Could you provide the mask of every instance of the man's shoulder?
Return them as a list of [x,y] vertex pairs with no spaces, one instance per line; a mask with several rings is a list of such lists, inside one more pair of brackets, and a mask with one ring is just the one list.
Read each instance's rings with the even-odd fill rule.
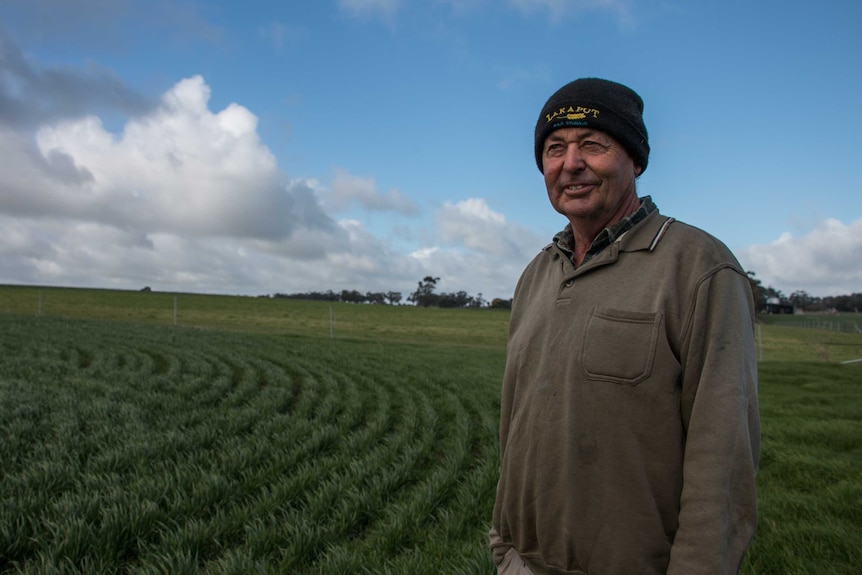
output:
[[660,252],[689,261],[699,261],[706,265],[732,264],[736,267],[740,267],[738,261],[732,252],[724,242],[710,233],[698,227],[672,218],[667,218],[670,222],[667,226],[660,241],[656,245],[653,251]]
[[726,244],[721,240],[712,234],[698,227],[676,219],[673,219],[672,225],[668,228],[669,238],[673,238],[677,241],[681,241],[690,242],[705,249],[712,249],[727,250]]
[[547,276],[547,270],[559,266],[563,265],[562,259],[566,257],[561,249],[557,246],[556,242],[553,241],[548,243],[535,253],[535,254],[523,269],[519,279],[519,284],[529,280],[533,281],[538,277],[543,277]]
[[564,257],[561,251],[555,242],[549,242],[536,253],[524,269],[523,272],[527,273],[532,269],[559,262],[560,258]]

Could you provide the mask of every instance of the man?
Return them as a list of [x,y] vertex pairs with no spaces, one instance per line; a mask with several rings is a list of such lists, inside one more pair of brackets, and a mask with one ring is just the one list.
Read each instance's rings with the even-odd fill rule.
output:
[[552,206],[569,220],[564,230],[528,265],[518,283],[513,302],[501,407],[500,449],[501,465],[490,542],[499,574],[678,575],[720,575],[737,573],[756,526],[755,476],[759,458],[760,431],[753,335],[754,311],[748,278],[726,246],[706,233],[660,214],[650,197],[637,198],[636,181],[646,168],[650,154],[641,98],[625,85],[589,77],[565,85],[546,102],[535,128],[535,156]]

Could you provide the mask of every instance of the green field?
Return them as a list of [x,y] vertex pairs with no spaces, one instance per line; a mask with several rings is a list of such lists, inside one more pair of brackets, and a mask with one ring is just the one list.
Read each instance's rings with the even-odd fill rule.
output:
[[321,338],[357,339],[362,341],[504,347],[509,313],[503,310],[455,309],[426,308],[421,310],[408,306],[364,305],[283,299],[173,293],[152,293],[90,289],[37,288],[30,287],[0,286],[0,313],[132,322],[189,328],[236,331]]
[[[495,310],[441,310],[236,297],[0,286],[0,573],[308,573],[473,574],[494,572],[485,544],[497,473],[497,424],[508,312]],[[759,477],[760,529],[742,571],[748,575],[859,574],[862,564],[862,363],[839,363],[862,357],[862,335],[770,324],[760,327],[763,458]]]

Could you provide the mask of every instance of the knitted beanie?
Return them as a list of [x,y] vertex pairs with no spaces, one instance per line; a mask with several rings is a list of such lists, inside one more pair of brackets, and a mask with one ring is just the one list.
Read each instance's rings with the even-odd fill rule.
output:
[[642,118],[643,102],[638,94],[622,84],[598,78],[583,78],[568,83],[552,95],[543,107],[535,128],[535,156],[539,171],[543,172],[542,156],[545,140],[555,129],[572,127],[591,128],[609,134],[626,149],[636,165],[645,170],[648,162],[649,150],[647,131]]

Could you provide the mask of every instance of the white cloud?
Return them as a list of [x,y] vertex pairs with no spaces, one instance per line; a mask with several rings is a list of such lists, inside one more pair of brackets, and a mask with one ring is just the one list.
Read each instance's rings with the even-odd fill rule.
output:
[[446,244],[465,247],[489,256],[512,258],[523,262],[536,253],[543,244],[539,236],[515,224],[508,223],[503,215],[492,210],[484,199],[473,198],[455,203],[446,202],[439,211],[436,218],[441,240]]
[[411,253],[411,258],[412,257],[418,260],[430,260],[440,249],[436,247],[427,247],[416,250]]
[[0,198],[0,209],[8,213],[59,217],[106,223],[134,231],[182,233],[187,235],[277,238],[307,227],[334,227],[307,190],[292,188],[277,166],[275,158],[257,135],[257,118],[245,108],[234,103],[215,114],[208,109],[210,89],[199,76],[178,82],[163,98],[160,106],[153,113],[130,120],[118,137],[106,131],[95,115],[40,128],[35,137],[35,150],[22,151],[21,143],[10,135],[2,140],[20,160],[0,179],[13,193]]
[[[0,214],[7,239],[0,250],[0,282],[137,287],[143,284],[190,291],[231,292],[263,291],[280,285],[263,284],[258,265],[263,262],[284,270],[286,260],[301,267],[302,262],[318,261],[329,251],[338,251],[341,228],[324,212],[312,181],[290,180],[279,169],[272,153],[257,137],[257,117],[244,107],[233,103],[216,113],[209,110],[210,89],[200,76],[181,81],[164,95],[159,106],[149,114],[131,118],[119,134],[109,133],[95,115],[48,124],[32,135],[10,129],[0,130],[0,152],[7,168],[0,172]],[[324,280],[319,271],[306,281]]]
[[804,290],[814,296],[842,295],[862,292],[862,218],[846,225],[835,219],[828,219],[821,222],[808,234],[798,238],[786,232],[769,245],[753,245],[739,252],[738,257],[747,270],[753,271],[763,284],[780,290],[788,295],[797,290]]
[[[338,170],[329,189],[313,178],[290,179],[281,171],[270,149],[259,139],[257,116],[236,102],[217,112],[209,109],[210,89],[200,76],[179,81],[150,113],[131,118],[119,132],[109,132],[95,114],[42,125],[35,133],[0,127],[0,156],[5,160],[0,175],[0,226],[5,232],[0,248],[0,283],[77,286],[214,293],[254,294],[355,289],[362,291],[403,291],[406,297],[424,275],[441,277],[440,290],[509,298],[522,268],[542,245],[542,239],[509,222],[480,198],[444,204],[437,214],[435,227],[423,222],[414,201],[400,191],[379,192],[375,180]],[[368,212],[385,211],[392,238],[379,237],[357,219],[335,220],[331,215],[356,204]],[[405,242],[405,229],[412,238],[426,238],[426,242],[399,249],[389,242]]]
[[107,224],[56,219],[25,219],[0,216],[0,224],[9,238],[0,249],[0,283],[99,287],[137,289],[147,285],[156,290],[207,293],[254,294],[357,289],[364,291],[387,291],[412,284],[426,272],[408,256],[391,252],[385,245],[363,230],[359,222],[340,222],[332,232],[316,229],[273,241],[250,238],[199,237],[163,232],[140,234]]
[[[546,242],[544,238],[516,224],[508,222],[503,215],[491,209],[485,200],[480,198],[471,198],[457,203],[445,202],[435,215],[436,229],[440,244],[413,252],[414,259],[424,262],[431,275],[441,278],[440,291],[449,292],[463,290],[473,293],[481,293],[487,298],[497,297],[511,298],[516,281],[525,266],[539,251]],[[468,286],[464,288],[452,285],[457,281]]]
[[353,175],[344,170],[337,170],[329,191],[324,198],[325,205],[331,213],[348,209],[352,204],[357,203],[365,209],[375,211],[391,211],[407,215],[414,214],[418,211],[416,204],[395,188],[385,194],[378,191],[375,180]]

